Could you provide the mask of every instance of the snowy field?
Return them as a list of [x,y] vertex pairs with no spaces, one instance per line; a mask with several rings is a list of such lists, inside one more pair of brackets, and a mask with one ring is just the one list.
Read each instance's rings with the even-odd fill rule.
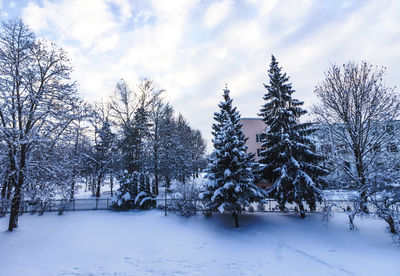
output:
[[206,219],[201,216],[187,219],[171,215],[164,217],[163,213],[158,211],[135,211],[123,212],[101,211],[89,211],[85,212],[66,213],[61,217],[52,212],[41,217],[34,215],[22,215],[19,229],[12,233],[5,232],[8,220],[0,218],[0,275],[167,275],[400,275],[400,247],[394,244],[382,221],[371,219],[357,220],[358,231],[348,231],[346,216],[336,215],[328,226],[322,224],[320,215],[314,214],[303,220],[293,215],[275,213],[249,214],[240,218],[241,229],[232,228],[233,221],[230,216],[217,215],[210,219]]

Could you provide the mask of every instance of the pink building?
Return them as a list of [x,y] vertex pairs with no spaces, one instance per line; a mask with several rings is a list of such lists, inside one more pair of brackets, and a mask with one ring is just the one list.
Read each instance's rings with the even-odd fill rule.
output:
[[255,159],[258,160],[259,155],[261,148],[262,145],[261,138],[262,133],[266,130],[266,124],[259,118],[241,118],[240,121],[241,122],[243,126],[242,127],[244,134],[248,139],[246,143],[248,147],[247,152],[250,153],[254,153],[255,155]]

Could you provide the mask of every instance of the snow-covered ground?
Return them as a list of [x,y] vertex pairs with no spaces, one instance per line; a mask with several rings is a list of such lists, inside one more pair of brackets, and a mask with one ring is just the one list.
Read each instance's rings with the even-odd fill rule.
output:
[[[312,214],[303,220],[293,215],[274,213],[248,214],[240,218],[241,228],[237,229],[232,227],[233,222],[231,216],[219,215],[206,219],[200,216],[188,219],[169,214],[166,218],[160,211],[133,211],[123,212],[101,211],[88,211],[84,212],[69,212],[61,216],[51,213],[40,217],[35,215],[23,215],[20,220],[20,228],[12,233],[0,231],[0,275],[158,275],[400,275],[400,247],[394,244],[382,221],[370,218],[357,221],[358,231],[348,231],[346,217],[342,214],[337,214],[329,225],[322,225],[320,215]],[[2,218],[0,222],[0,229],[6,229],[7,219]]]

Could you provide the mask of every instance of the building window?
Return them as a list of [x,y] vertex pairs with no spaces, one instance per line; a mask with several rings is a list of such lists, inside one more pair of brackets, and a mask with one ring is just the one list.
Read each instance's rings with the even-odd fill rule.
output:
[[261,150],[263,149],[257,149],[257,156],[258,158],[261,154]]

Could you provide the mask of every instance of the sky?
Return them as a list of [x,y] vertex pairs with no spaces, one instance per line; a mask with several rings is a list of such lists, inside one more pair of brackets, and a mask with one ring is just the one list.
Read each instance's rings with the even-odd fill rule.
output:
[[134,86],[143,77],[151,78],[166,91],[164,96],[189,122],[193,128],[200,129],[210,146],[213,115],[218,109],[217,105],[222,98],[222,90],[227,84],[234,102],[243,117],[256,117],[263,102],[262,97],[266,91],[262,84],[268,82],[267,72],[272,53],[289,76],[295,90],[294,97],[305,102],[304,108],[308,109],[319,101],[313,92],[316,85],[324,79],[324,73],[331,64],[342,64],[348,61],[365,61],[387,68],[386,82],[388,86],[399,86],[400,79],[400,0],[374,0],[347,1],[333,0],[316,1],[308,0],[247,0],[237,1],[229,0],[211,1],[189,0],[134,0],[55,0],[10,1],[0,0],[1,18],[5,19],[20,16],[38,36],[53,41],[68,52],[74,71],[72,76],[79,84],[79,93],[89,101],[107,100],[112,94],[119,79],[123,78]]

